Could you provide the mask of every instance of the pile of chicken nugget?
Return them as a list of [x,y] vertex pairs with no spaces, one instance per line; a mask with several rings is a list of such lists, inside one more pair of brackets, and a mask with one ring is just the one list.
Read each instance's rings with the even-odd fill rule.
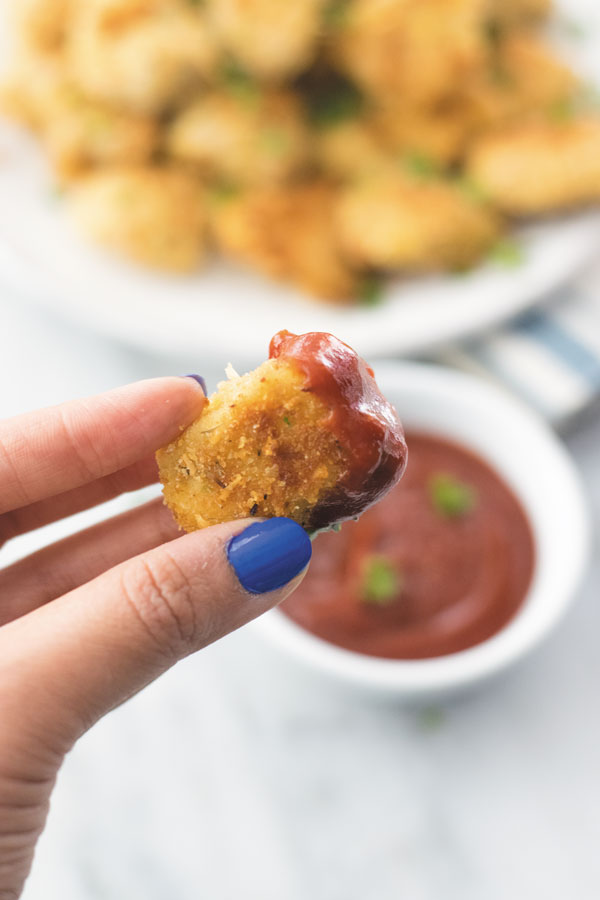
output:
[[136,263],[174,272],[192,272],[219,255],[322,300],[343,303],[373,303],[387,277],[424,271],[465,271],[490,255],[517,221],[556,213],[600,201],[600,118],[583,86],[543,39],[544,23],[552,11],[545,0],[113,0],[14,0],[15,52],[2,88],[2,110],[38,135],[73,214],[89,237]]

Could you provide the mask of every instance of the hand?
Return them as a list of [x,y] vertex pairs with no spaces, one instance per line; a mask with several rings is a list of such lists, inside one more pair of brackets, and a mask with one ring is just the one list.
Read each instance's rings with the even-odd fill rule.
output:
[[[0,571],[0,900],[19,897],[47,814],[50,794],[62,760],[79,736],[104,714],[141,689],[177,661],[244,624],[285,598],[297,585],[310,558],[310,540],[299,526],[287,519],[232,523],[181,536],[163,502],[157,499],[50,546]],[[153,451],[171,440],[199,414],[206,400],[199,384],[190,377],[151,380],[0,423],[0,542],[157,480]]]

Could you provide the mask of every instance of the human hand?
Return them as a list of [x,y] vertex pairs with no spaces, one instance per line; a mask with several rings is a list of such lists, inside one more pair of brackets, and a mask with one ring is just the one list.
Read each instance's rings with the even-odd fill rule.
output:
[[[48,809],[50,794],[62,760],[79,736],[108,711],[127,699],[181,658],[209,644],[280,602],[296,587],[311,556],[310,540],[300,527],[288,519],[231,523],[181,536],[167,508],[157,499],[52,545],[0,571],[0,900],[13,900],[20,895]],[[190,377],[148,380],[92,398],[21,416],[0,424],[0,545],[13,537],[156,481],[155,450],[171,440],[199,414],[206,399],[198,383]]]

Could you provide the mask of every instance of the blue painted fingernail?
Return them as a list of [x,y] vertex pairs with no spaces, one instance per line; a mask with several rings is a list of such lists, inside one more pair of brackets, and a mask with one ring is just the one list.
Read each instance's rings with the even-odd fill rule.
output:
[[207,392],[207,388],[205,380],[203,377],[197,374],[188,374],[181,377],[191,378],[196,381],[201,387],[205,395],[208,396]]
[[274,590],[286,584],[305,568],[311,558],[312,548],[310,539],[302,527],[289,518],[278,517],[252,524],[241,533],[230,540],[227,549],[227,556],[242,586],[251,593],[259,594]]

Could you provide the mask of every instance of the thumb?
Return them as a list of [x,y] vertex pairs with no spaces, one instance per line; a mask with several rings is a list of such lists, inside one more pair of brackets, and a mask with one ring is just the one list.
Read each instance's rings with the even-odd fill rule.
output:
[[98,718],[146,685],[178,660],[234,630],[283,600],[298,584],[311,556],[311,542],[302,528],[290,519],[278,518],[247,524],[238,521],[191,533],[119,565],[89,583],[0,629],[0,719],[3,723],[3,737],[31,743],[60,756]]

